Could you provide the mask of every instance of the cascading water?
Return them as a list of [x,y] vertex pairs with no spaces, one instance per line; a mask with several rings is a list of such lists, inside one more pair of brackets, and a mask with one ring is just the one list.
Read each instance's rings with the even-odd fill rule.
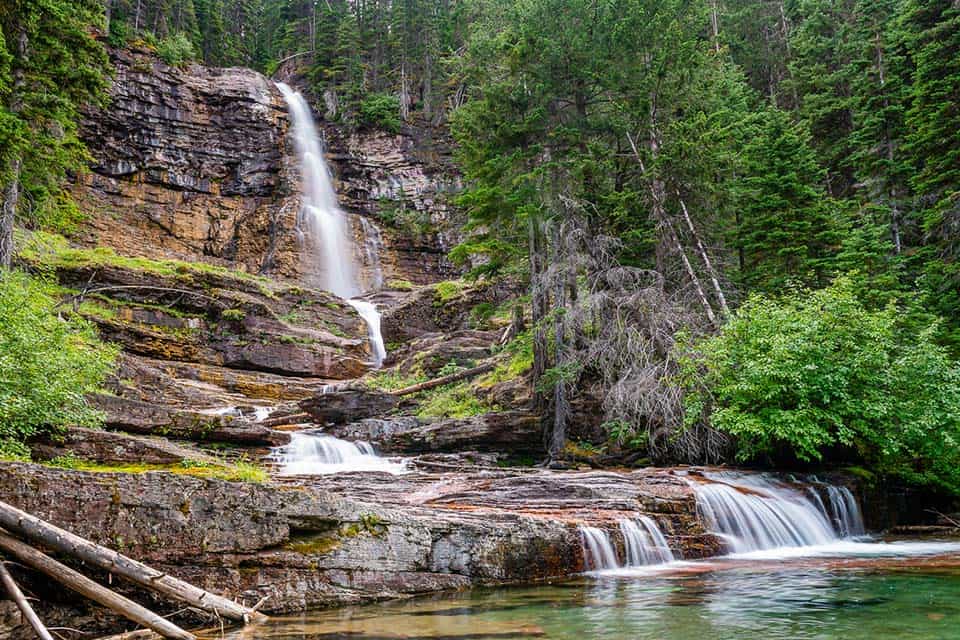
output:
[[384,280],[380,256],[383,249],[383,241],[380,229],[372,222],[361,215],[360,219],[363,236],[363,257],[371,275],[367,285],[367,289],[378,290],[383,287]]
[[619,522],[620,531],[623,537],[625,554],[625,562],[621,563],[608,532],[600,528],[583,525],[579,526],[588,571],[600,571],[660,564],[673,561],[674,557],[663,534],[653,519],[641,515],[634,519],[626,519]]
[[402,474],[408,471],[404,463],[392,461],[378,456],[372,445],[364,441],[350,442],[327,435],[300,432],[291,434],[291,443],[273,450],[272,458],[281,468],[281,475],[320,475],[356,471],[379,471],[394,474]]
[[621,520],[620,527],[624,540],[628,566],[640,566],[658,564],[674,561],[674,557],[664,536],[655,522],[647,516],[641,516],[634,520]]
[[[330,171],[324,156],[319,136],[309,106],[302,95],[283,83],[277,84],[288,106],[292,120],[295,148],[301,165],[302,187],[302,223],[311,239],[320,248],[324,278],[323,287],[338,296],[347,299],[367,324],[373,355],[373,365],[379,367],[385,357],[385,348],[380,329],[380,315],[373,303],[355,298],[360,292],[352,244],[347,229],[346,216],[339,206]],[[374,281],[383,277],[375,275]],[[379,257],[376,264],[379,271]]]
[[607,533],[599,528],[582,525],[579,528],[585,551],[585,558],[588,569],[594,571],[614,569],[620,566],[615,550]]
[[830,544],[843,538],[864,534],[863,521],[856,501],[848,489],[826,485],[830,506],[829,510],[812,486],[807,492],[760,474],[708,473],[702,476],[708,482],[691,481],[697,497],[698,510],[709,530],[724,539],[730,552],[743,553],[787,547],[799,547]]

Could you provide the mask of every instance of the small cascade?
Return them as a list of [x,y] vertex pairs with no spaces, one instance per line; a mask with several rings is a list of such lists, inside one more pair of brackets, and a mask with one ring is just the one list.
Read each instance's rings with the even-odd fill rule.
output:
[[647,516],[641,516],[634,520],[623,520],[620,524],[620,528],[623,535],[626,553],[626,566],[640,566],[666,563],[674,560],[674,556],[667,543],[666,539],[654,520]]
[[620,567],[617,556],[607,532],[599,528],[582,525],[579,528],[585,551],[585,559],[588,569],[594,571],[615,569]]
[[351,299],[347,301],[358,313],[368,326],[368,337],[370,341],[373,358],[373,365],[377,368],[381,367],[386,356],[386,350],[380,327],[381,317],[374,304],[368,301],[360,299]]
[[377,225],[364,216],[359,216],[363,238],[362,247],[362,256],[364,264],[369,267],[370,278],[366,289],[376,291],[382,289],[384,284],[384,277],[380,258],[384,245],[381,232]]
[[364,441],[351,442],[323,434],[305,433],[292,433],[290,444],[274,449],[271,457],[281,468],[281,475],[321,475],[359,471],[379,471],[394,474],[402,474],[408,471],[404,463],[392,461],[378,456],[372,445]]
[[741,553],[788,547],[799,547],[830,544],[846,537],[864,534],[863,523],[859,508],[852,494],[848,489],[826,485],[829,505],[825,505],[818,492],[811,487],[805,492],[791,485],[777,481],[760,474],[709,473],[703,475],[708,482],[691,482],[696,494],[698,510],[708,529],[725,540],[730,552]]
[[[367,324],[376,368],[381,365],[385,357],[385,348],[380,329],[380,315],[375,305],[367,301],[353,299],[361,293],[351,239],[347,230],[346,216],[339,206],[332,177],[324,155],[320,139],[308,104],[302,95],[283,83],[277,83],[278,87],[288,106],[292,120],[295,148],[301,165],[302,187],[302,221],[308,236],[320,250],[325,289],[349,301]],[[378,251],[379,247],[373,245],[369,250]],[[379,256],[375,262],[379,273]]]
[[624,541],[625,561],[621,562],[607,531],[600,528],[583,525],[579,526],[587,568],[591,571],[601,571],[631,567],[637,567],[660,564],[673,561],[674,557],[663,534],[653,519],[647,516],[639,516],[634,519],[625,519],[618,524]]
[[840,536],[845,538],[865,535],[865,528],[861,512],[856,500],[849,488],[827,485],[826,487],[834,526]]

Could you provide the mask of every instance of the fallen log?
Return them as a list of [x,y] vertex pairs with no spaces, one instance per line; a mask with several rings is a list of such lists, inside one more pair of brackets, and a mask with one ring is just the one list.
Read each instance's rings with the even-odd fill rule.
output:
[[3,560],[0,560],[0,578],[8,594],[21,612],[22,616],[28,623],[34,631],[40,640],[53,640],[51,635],[33,609],[9,572]]
[[258,619],[264,619],[264,615],[224,597],[209,592],[157,570],[108,548],[99,545],[44,521],[4,502],[0,502],[0,526],[26,538],[122,577],[140,586],[218,616],[245,623]]
[[392,393],[396,396],[402,396],[409,395],[469,378],[471,378],[494,369],[497,364],[494,362],[489,362],[466,370],[410,386],[401,389]]
[[124,617],[148,628],[171,640],[196,640],[195,636],[135,602],[109,590],[79,573],[5,533],[0,532],[0,549],[27,565],[39,571],[81,595],[94,601]]

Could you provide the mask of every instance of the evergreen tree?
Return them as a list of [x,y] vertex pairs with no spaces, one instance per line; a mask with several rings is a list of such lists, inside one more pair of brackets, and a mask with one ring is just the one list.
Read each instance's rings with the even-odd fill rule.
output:
[[9,267],[13,252],[13,226],[16,219],[32,223],[63,223],[64,212],[70,210],[62,190],[62,183],[68,171],[82,168],[86,155],[77,135],[80,110],[85,103],[100,100],[104,95],[107,65],[106,54],[95,33],[104,26],[102,0],[11,0],[0,4],[0,164],[0,187],[4,196],[0,217],[0,267]]
[[737,192],[740,217],[734,240],[745,257],[741,280],[749,289],[774,292],[793,280],[812,285],[825,285],[839,238],[841,207],[831,205],[820,186],[822,170],[809,143],[809,135],[802,126],[795,124],[788,113],[779,109],[769,108],[753,116],[744,127],[743,172]]

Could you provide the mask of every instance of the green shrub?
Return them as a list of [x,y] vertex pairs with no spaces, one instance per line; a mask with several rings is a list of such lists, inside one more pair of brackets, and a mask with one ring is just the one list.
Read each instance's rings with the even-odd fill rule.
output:
[[161,39],[157,44],[157,53],[162,60],[167,64],[171,66],[180,66],[197,58],[197,54],[193,44],[189,38],[183,33],[178,33]]
[[399,100],[396,96],[376,93],[366,96],[359,104],[359,117],[361,124],[394,133],[399,133],[401,125],[399,114],[400,108]]
[[20,272],[0,272],[0,441],[22,442],[31,436],[67,425],[97,426],[103,417],[88,406],[83,395],[96,389],[112,369],[117,350],[100,342],[93,325],[78,317],[64,317],[56,307],[56,303],[41,283]]
[[[694,391],[687,396],[688,422],[707,418],[713,426],[736,437],[741,460],[749,460],[778,455],[785,447],[802,461],[822,460],[829,451],[836,457],[839,446],[846,451],[843,457],[860,459],[879,472],[895,474],[920,484],[935,484],[960,493],[960,369],[933,340],[937,326],[915,330],[898,322],[902,316],[893,305],[881,311],[868,310],[857,298],[849,281],[842,279],[829,288],[817,291],[799,291],[776,298],[753,296],[741,307],[719,335],[698,344],[706,391]],[[698,367],[688,358],[686,370]]]
[[245,313],[243,310],[231,308],[232,309],[225,309],[221,314],[221,318],[226,321],[235,322],[239,322],[243,321],[245,317]]

